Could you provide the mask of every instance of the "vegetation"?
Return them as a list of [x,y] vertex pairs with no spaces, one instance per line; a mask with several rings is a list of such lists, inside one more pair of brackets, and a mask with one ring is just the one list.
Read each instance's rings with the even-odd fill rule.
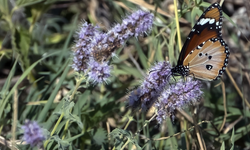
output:
[[[14,1],[0,0],[0,41],[1,45],[0,54],[0,73],[1,77],[0,100],[0,149],[94,149],[158,149],[249,149],[250,145],[249,131],[250,127],[249,119],[250,115],[249,92],[250,79],[249,74],[249,33],[248,26],[250,13],[239,11],[248,6],[241,3],[234,3],[224,2],[223,6],[224,16],[222,32],[223,39],[227,42],[231,53],[227,69],[222,79],[215,81],[201,81],[202,97],[195,97],[195,102],[181,109],[176,109],[162,121],[156,118],[157,110],[152,103],[150,109],[145,111],[140,108],[130,107],[128,98],[131,92],[140,86],[150,72],[150,68],[159,62],[168,61],[172,66],[176,64],[182,44],[185,40],[196,20],[210,4],[200,0],[178,1],[178,8],[173,1],[163,0],[159,1],[155,0],[127,0],[116,1],[108,0],[98,1],[94,0],[70,1],[53,0],[49,1],[39,0],[18,0]],[[101,66],[100,62],[85,70],[77,71],[74,58],[79,37],[81,29],[84,23],[99,28],[95,32],[106,33],[111,37],[116,33],[113,28],[120,24],[124,24],[124,20],[137,10],[141,10],[154,16],[153,26],[136,34],[134,28],[129,26],[133,34],[114,41],[115,48],[105,59],[105,67],[109,66],[110,71],[104,80],[94,79],[94,74],[87,74],[92,68]],[[176,77],[165,84],[172,85],[185,84],[190,81],[182,82],[182,77]],[[39,136],[33,135],[29,138],[25,135],[35,130]],[[35,143],[33,139],[41,140],[42,144]],[[89,38],[89,42],[94,40],[94,36]],[[85,65],[89,65],[86,61]]]

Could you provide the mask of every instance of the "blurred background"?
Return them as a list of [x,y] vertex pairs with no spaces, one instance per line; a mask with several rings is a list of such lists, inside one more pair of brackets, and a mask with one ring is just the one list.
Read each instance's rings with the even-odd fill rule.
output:
[[[32,148],[21,142],[22,133],[20,127],[26,119],[35,120],[49,133],[55,128],[54,134],[50,138],[46,149],[112,149],[115,145],[118,150],[128,141],[130,141],[125,149],[138,149],[137,143],[142,149],[199,149],[203,148],[208,149],[250,149],[250,139],[249,135],[250,125],[249,117],[250,81],[249,75],[250,69],[250,41],[250,0],[225,0],[222,6],[224,17],[222,31],[223,40],[229,45],[230,53],[229,65],[221,80],[203,83],[202,89],[204,93],[201,101],[195,106],[176,112],[176,117],[174,121],[168,120],[162,124],[157,124],[156,120],[152,120],[138,135],[134,134],[141,129],[143,125],[155,112],[154,108],[146,112],[132,110],[127,104],[127,94],[137,86],[139,86],[149,68],[156,62],[167,60],[174,66],[179,58],[179,51],[174,13],[175,8],[173,0],[122,0],[118,1],[108,0],[70,0],[66,1],[54,0],[49,1],[39,0],[1,0],[0,5],[0,113],[0,149],[14,148],[11,143],[18,149],[25,149]],[[97,85],[87,85],[84,81],[78,90],[76,95],[72,101],[74,105],[72,115],[66,115],[61,121],[59,125],[54,128],[59,117],[62,112],[71,112],[67,106],[71,105],[65,101],[71,93],[75,86],[75,71],[70,67],[72,63],[72,47],[74,46],[76,33],[82,23],[87,22],[99,26],[103,32],[107,32],[129,14],[138,9],[152,12],[156,17],[151,31],[137,38],[130,38],[125,45],[116,52],[118,58],[112,58],[110,62],[114,69],[112,75],[107,84]],[[178,10],[181,36],[183,43],[198,18],[209,5],[220,1],[212,0],[207,1],[197,0],[178,0]],[[113,137],[124,136],[120,139],[110,138],[109,133],[116,129],[123,129],[128,121],[128,117],[133,115],[134,119],[125,130],[119,130],[119,134]],[[155,139],[172,135],[188,129],[200,122],[198,134],[193,129],[170,138],[156,141]],[[198,143],[199,138],[204,140],[203,147]],[[211,121],[201,124],[202,120]],[[69,125],[65,131],[65,124]],[[192,115],[194,111],[197,115]]]

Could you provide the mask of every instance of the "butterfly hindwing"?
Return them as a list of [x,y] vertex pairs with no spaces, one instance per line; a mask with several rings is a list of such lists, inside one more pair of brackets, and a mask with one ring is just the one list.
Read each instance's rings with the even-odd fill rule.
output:
[[228,63],[229,52],[228,47],[225,42],[221,39],[216,38],[212,38],[205,42],[202,46],[198,46],[192,53],[188,54],[183,63],[183,65],[185,65],[189,66],[189,70],[190,74],[197,78],[210,81],[215,79],[221,76],[225,69]]

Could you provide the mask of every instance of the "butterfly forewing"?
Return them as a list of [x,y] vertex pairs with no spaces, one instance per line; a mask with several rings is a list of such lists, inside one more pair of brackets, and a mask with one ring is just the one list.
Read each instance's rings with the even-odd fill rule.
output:
[[218,3],[215,3],[208,7],[198,20],[194,27],[192,29],[183,46],[181,52],[180,57],[179,55],[178,65],[182,64],[186,56],[200,44],[209,39],[212,38],[220,37],[221,35],[222,16],[222,12],[220,7]]
[[222,11],[218,3],[214,3],[206,9],[197,22],[191,31],[185,42],[179,57],[177,66],[172,69],[173,75],[179,74],[183,76],[192,75],[197,78],[204,80],[214,80],[219,78],[222,74],[226,67],[228,62],[229,52],[228,48],[226,44],[222,39],[221,33],[222,23]]

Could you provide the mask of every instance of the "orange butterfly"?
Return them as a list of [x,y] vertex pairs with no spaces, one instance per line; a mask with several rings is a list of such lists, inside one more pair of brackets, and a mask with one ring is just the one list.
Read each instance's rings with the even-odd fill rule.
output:
[[196,78],[209,81],[215,80],[221,77],[227,66],[230,53],[227,45],[222,38],[221,32],[222,24],[222,11],[220,6],[217,2],[208,7],[198,20],[194,27],[193,27],[182,48],[178,61],[177,66],[172,69],[171,71],[173,75],[178,75],[185,76],[192,75]]

